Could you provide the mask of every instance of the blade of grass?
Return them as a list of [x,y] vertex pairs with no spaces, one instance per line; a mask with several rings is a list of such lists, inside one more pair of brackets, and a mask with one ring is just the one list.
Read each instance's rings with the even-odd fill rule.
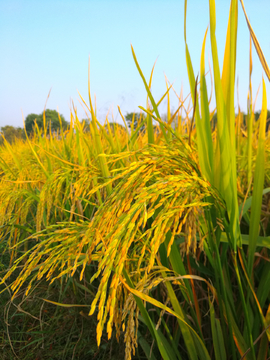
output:
[[246,20],[253,42],[263,68],[268,79],[270,82],[270,71],[267,63],[261,48],[254,32],[252,28],[245,10],[244,4],[243,0],[240,0],[242,7]]
[[[217,117],[218,119],[217,124],[218,136],[217,141],[220,153],[216,154],[220,157],[215,159],[216,162],[221,164],[221,169],[216,169],[222,173],[218,174],[214,174],[221,180],[221,185],[219,189],[226,202],[228,212],[231,226],[233,251],[236,253],[236,247],[237,245],[241,247],[241,242],[239,224],[238,206],[236,182],[236,177],[234,176],[235,168],[234,170],[235,158],[233,161],[232,157],[235,157],[235,148],[232,149],[229,134],[229,127],[227,117],[228,112],[234,111],[234,108],[227,112],[225,103],[220,74],[217,49],[217,45],[215,33],[216,27],[215,0],[209,0],[210,20],[210,29],[213,64],[215,84],[215,89],[217,109]],[[231,59],[230,70],[233,74],[233,69],[235,58]],[[226,85],[230,88],[234,88],[234,84],[230,85]],[[231,24],[235,21],[232,17],[231,19]],[[226,81],[232,81],[231,76]],[[232,108],[234,103],[229,103]],[[234,121],[234,117],[230,121]]]
[[218,359],[222,360],[226,360],[226,354],[223,336],[219,320],[215,318],[215,315],[214,308],[209,299],[210,312],[211,326],[212,333],[213,339],[213,343],[215,355],[215,358]]
[[252,85],[251,81],[252,69],[252,49],[251,34],[250,37],[250,46],[249,67],[249,85],[248,104],[247,125],[248,126],[247,130],[248,134],[247,148],[248,160],[248,169],[247,167],[248,175],[248,183],[250,183],[252,176],[252,150],[253,130],[253,126],[254,116],[252,106]]
[[259,234],[260,222],[261,211],[262,199],[264,180],[265,156],[265,134],[267,111],[267,104],[266,89],[264,79],[263,82],[263,92],[262,107],[260,119],[260,130],[259,135],[257,155],[255,169],[254,181],[252,202],[251,209],[250,232],[249,230],[250,239],[249,243],[248,264],[248,273],[250,277],[252,274],[252,270],[254,259],[254,255],[256,247],[257,238]]
[[[186,62],[188,73],[190,88],[195,114],[195,120],[197,132],[198,134],[197,139],[199,162],[203,173],[209,181],[212,177],[211,174],[212,170],[210,167],[209,161],[208,146],[212,146],[204,139],[205,134],[202,126],[203,126],[199,111],[199,106],[196,107],[196,103],[198,102],[197,93],[195,90],[196,83],[195,79],[194,72],[188,47],[186,39],[186,22],[187,4],[187,0],[185,0],[184,21],[184,34],[185,46]],[[208,96],[205,93],[204,96]]]
[[210,360],[210,357],[205,346],[203,342],[196,332],[194,330],[183,318],[183,317],[178,314],[157,300],[156,300],[145,294],[140,292],[135,289],[130,287],[123,279],[122,283],[127,289],[129,291],[135,296],[140,299],[148,302],[155,306],[156,306],[168,312],[173,315],[189,328],[189,329],[198,341],[200,345],[204,355],[204,358],[201,360],[205,359],[206,360],[206,359]]
[[[95,113],[92,104],[90,90],[90,58],[89,56],[88,76],[88,90],[89,102],[91,111],[92,121],[94,131],[96,147],[98,155],[104,153],[104,152],[101,140],[100,134],[97,128],[96,119]],[[111,178],[110,177],[110,174],[105,157],[101,156],[99,159],[100,164],[103,177],[107,179]],[[108,194],[111,194],[112,190],[112,186],[110,182],[106,187]]]
[[[270,248],[270,236],[266,237],[258,236],[256,240],[256,246],[261,247],[267,247],[269,250]],[[245,234],[241,234],[242,242],[245,245],[249,245],[250,240],[250,236]],[[220,241],[226,243],[228,243],[228,239],[226,233],[222,231]]]
[[[140,310],[142,316],[152,336],[156,341],[160,352],[164,360],[169,360],[171,359],[166,349],[166,346],[164,340],[165,339],[161,339],[160,334],[156,329],[143,303],[142,299],[138,295],[133,293],[137,304]],[[124,269],[123,268],[123,273],[125,277],[126,281],[126,283],[123,278],[123,282],[122,282],[124,286],[128,287],[129,291],[136,291],[128,274],[126,270]]]
[[27,140],[28,143],[30,148],[34,155],[40,167],[44,173],[47,178],[49,178],[50,175],[49,174],[46,170],[44,166],[40,160],[38,155],[34,149],[28,137],[25,126],[24,115],[23,117],[23,121],[24,125],[25,133]]
[[214,184],[213,163],[213,146],[211,130],[210,123],[210,115],[208,102],[207,91],[205,76],[205,62],[204,58],[205,50],[205,46],[208,28],[205,33],[201,54],[200,73],[200,83],[201,105],[201,116],[202,126],[198,128],[198,139],[200,136],[202,142],[206,144],[207,148],[203,156],[204,166],[209,177],[208,179],[212,185]]
[[[155,113],[158,119],[162,118],[160,117],[158,109],[148,85],[143,74],[141,70],[138,62],[132,45],[131,46],[132,54],[137,68],[142,79],[148,95],[152,105]],[[163,125],[161,124],[160,126],[165,139],[168,143],[168,138],[165,130]]]
[[[152,119],[150,115],[148,113],[147,116],[147,125],[148,143],[150,144],[154,144],[154,132]],[[155,65],[157,60],[156,60],[153,66],[150,77],[149,84],[149,89],[151,89],[153,74]],[[149,96],[147,93],[146,107],[150,110],[148,102],[148,98]]]

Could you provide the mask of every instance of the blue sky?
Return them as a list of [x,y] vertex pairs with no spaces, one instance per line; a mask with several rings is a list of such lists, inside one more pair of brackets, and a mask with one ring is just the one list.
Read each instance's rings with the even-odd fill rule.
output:
[[[108,111],[110,121],[113,115],[115,120],[121,122],[117,108],[119,104],[123,114],[138,110],[139,105],[146,106],[146,92],[132,57],[130,44],[133,45],[139,64],[148,80],[152,67],[157,57],[152,86],[153,97],[158,101],[166,90],[164,73],[173,85],[179,95],[182,83],[184,96],[189,94],[189,86],[186,68],[184,40],[184,0],[169,0],[165,1],[153,0],[95,0],[41,0],[37,1],[23,0],[1,0],[0,5],[0,109],[0,127],[9,124],[15,126],[23,126],[22,110],[25,118],[30,113],[42,113],[49,90],[52,89],[46,108],[58,110],[69,122],[71,98],[77,108],[79,119],[86,116],[80,104],[77,89],[87,102],[88,58],[90,54],[90,75],[92,99],[96,95],[98,119],[103,122]],[[187,12],[187,39],[195,73],[199,73],[201,47],[205,31],[209,23],[208,0],[189,0]],[[269,65],[270,65],[270,7],[269,0],[244,0],[245,6],[253,28]],[[238,43],[236,75],[239,79],[239,93],[241,110],[246,112],[246,103],[248,88],[249,55],[249,34],[241,6],[239,1]],[[230,1],[216,0],[217,32],[216,30],[220,63],[222,65]],[[253,47],[253,98],[262,79],[262,68]],[[211,50],[209,36],[206,46],[206,69],[208,69],[208,59]],[[178,105],[177,97],[171,93],[171,105],[175,111]],[[264,74],[268,95],[268,104],[270,101],[270,86]],[[166,113],[166,100],[160,106],[160,114]],[[256,110],[261,108],[261,91],[257,101]]]

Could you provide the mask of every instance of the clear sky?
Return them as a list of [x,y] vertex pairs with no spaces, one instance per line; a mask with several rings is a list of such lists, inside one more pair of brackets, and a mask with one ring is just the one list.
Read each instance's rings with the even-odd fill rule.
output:
[[[153,97],[158,101],[166,89],[164,73],[179,94],[183,83],[184,96],[190,93],[185,60],[184,33],[184,0],[106,0],[0,0],[0,127],[6,125],[23,126],[22,110],[25,118],[30,113],[38,114],[43,111],[48,92],[52,88],[46,108],[58,110],[70,122],[70,103],[72,99],[78,110],[79,119],[86,116],[79,102],[78,90],[87,102],[88,58],[90,54],[90,72],[92,97],[96,96],[98,119],[103,122],[108,111],[110,121],[112,112],[116,121],[121,122],[117,109],[118,104],[124,115],[128,112],[137,111],[139,105],[146,106],[146,92],[132,57],[130,44],[133,45],[138,61],[145,76],[149,79],[152,67],[157,57],[152,86]],[[195,73],[199,72],[201,48],[205,31],[209,23],[209,6],[207,0],[189,0],[187,12],[187,39]],[[249,59],[249,33],[241,6],[239,1],[238,43],[236,76],[239,77],[239,93],[241,110],[246,112],[246,102],[248,89]],[[270,0],[244,0],[247,13],[268,63],[270,66]],[[216,0],[217,37],[220,65],[222,64],[229,10],[229,0]],[[262,68],[253,47],[253,98],[262,79]],[[211,48],[208,33],[208,40],[206,46],[206,71]],[[176,96],[172,92],[171,101],[174,111],[178,104]],[[270,88],[268,80],[264,74],[268,93],[268,101],[270,109]],[[166,113],[166,100],[160,106],[160,114]],[[261,108],[261,91],[257,103],[256,110]]]

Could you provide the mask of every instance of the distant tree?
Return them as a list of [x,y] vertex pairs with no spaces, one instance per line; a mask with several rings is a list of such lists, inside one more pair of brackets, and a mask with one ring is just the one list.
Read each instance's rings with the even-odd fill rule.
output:
[[[270,110],[267,110],[267,118],[266,127],[266,131],[269,131],[270,129]],[[217,124],[217,114],[216,111],[212,118],[212,124],[213,128],[215,128]],[[242,112],[243,118],[243,126],[247,126],[247,114],[246,114]],[[259,117],[260,117],[261,111],[258,111],[254,113],[254,117],[255,121],[258,121]],[[234,115],[237,116],[237,114]]]
[[161,132],[161,129],[159,125],[154,125],[153,127],[154,133],[156,133],[158,136]]
[[[30,134],[33,130],[36,121],[37,124],[39,128],[43,128],[43,113],[39,114],[40,115],[34,114],[32,113],[27,116],[25,120],[25,127],[28,134]],[[51,126],[51,130],[54,131],[58,131],[56,130],[60,129],[60,124],[59,120],[58,113],[56,110],[52,110],[48,109],[45,111],[45,115],[47,127]],[[64,131],[68,127],[68,123],[65,119],[63,115],[60,115],[61,120]]]
[[90,124],[90,119],[88,118],[84,118],[79,122],[83,123],[84,122],[86,126],[89,126]]
[[[266,131],[270,130],[270,110],[267,110],[267,115],[266,119],[267,119],[266,127]],[[258,111],[254,113],[255,121],[257,121],[259,119],[261,112],[262,111]]]
[[258,111],[254,113],[255,122],[256,121],[259,119],[261,112],[262,111]]
[[35,122],[35,120],[39,128],[41,128],[43,124],[42,116],[32,113],[25,118],[25,127],[27,134],[30,134],[33,130],[33,129]]
[[82,124],[84,124],[84,129],[82,130],[86,133],[90,132],[90,119],[88,118],[84,118],[79,122]]
[[[170,120],[171,126],[175,131],[176,127],[177,129],[179,118],[182,123],[183,120],[180,116],[176,115],[173,120],[171,120],[174,114],[172,111],[170,115]],[[167,113],[161,116],[161,120],[165,122],[166,123],[168,123],[168,117]]]
[[[120,128],[122,129],[120,130],[126,131],[126,128],[122,125],[118,123],[114,122],[109,122],[109,125],[112,132],[114,133],[114,131]],[[108,133],[108,124],[105,124],[105,128],[107,131]]]
[[[59,116],[57,111],[56,110],[52,110],[48,109],[45,112],[46,122],[48,125],[48,127],[51,122],[51,130],[54,131],[58,130],[60,127]],[[61,122],[62,122],[62,126],[64,130],[67,129],[68,125],[68,122],[67,122],[62,114],[60,114]],[[42,114],[41,114],[42,116],[44,115]]]
[[[17,127],[17,128],[10,125],[5,125],[7,126],[1,127],[1,134],[3,134],[6,140],[10,143],[12,143],[13,142],[15,138],[21,138],[25,139],[25,134],[23,129],[19,127]],[[0,138],[0,143],[1,145],[4,141],[2,135]]]
[[[133,120],[134,117],[134,130],[136,130],[138,126],[139,125],[146,119],[146,115],[142,113],[138,113],[132,112],[133,113],[128,113],[125,115],[125,119],[129,127],[130,128],[131,128]],[[143,126],[142,124],[140,131],[144,131],[147,126],[145,123]]]

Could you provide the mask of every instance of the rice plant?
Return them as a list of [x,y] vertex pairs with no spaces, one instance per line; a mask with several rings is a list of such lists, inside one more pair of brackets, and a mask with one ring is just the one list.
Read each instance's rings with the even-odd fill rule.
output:
[[[3,291],[10,288],[15,298],[25,285],[27,297],[34,285],[45,278],[53,284],[77,278],[77,284],[83,281],[96,286],[89,309],[89,316],[97,316],[96,333],[98,346],[105,331],[109,340],[114,333],[118,340],[124,332],[126,360],[138,355],[138,343],[148,359],[265,359],[269,357],[270,323],[270,264],[269,260],[270,238],[269,213],[269,136],[266,132],[267,99],[264,79],[262,79],[262,107],[260,119],[255,124],[251,80],[249,90],[249,105],[246,125],[240,110],[236,116],[234,102],[238,1],[231,0],[222,73],[219,67],[216,38],[215,0],[209,0],[210,32],[217,120],[214,125],[206,82],[204,53],[208,28],[203,38],[199,77],[195,77],[187,42],[186,25],[187,1],[185,1],[184,33],[187,68],[191,94],[185,99],[179,95],[179,108],[171,116],[170,103],[170,92],[173,88],[166,79],[166,91],[158,102],[152,97],[151,88],[154,66],[148,82],[131,45],[132,56],[147,93],[147,107],[139,106],[146,116],[141,118],[141,124],[134,130],[134,118],[130,133],[119,107],[125,128],[99,123],[91,100],[89,76],[89,105],[81,98],[89,117],[89,127],[79,122],[76,107],[71,114],[70,128],[57,134],[48,133],[45,118],[43,130],[37,127],[32,138],[10,145],[6,140],[0,150],[1,181],[0,194],[1,237],[10,255],[10,265],[2,278]],[[255,47],[266,75],[270,79],[270,71],[240,0]],[[167,122],[162,121],[158,106],[164,99],[168,102]],[[43,299],[49,303],[65,307],[64,303]],[[250,80],[252,69],[252,56],[250,47]],[[6,285],[15,272],[17,277]],[[171,126],[177,118],[177,126]]]

